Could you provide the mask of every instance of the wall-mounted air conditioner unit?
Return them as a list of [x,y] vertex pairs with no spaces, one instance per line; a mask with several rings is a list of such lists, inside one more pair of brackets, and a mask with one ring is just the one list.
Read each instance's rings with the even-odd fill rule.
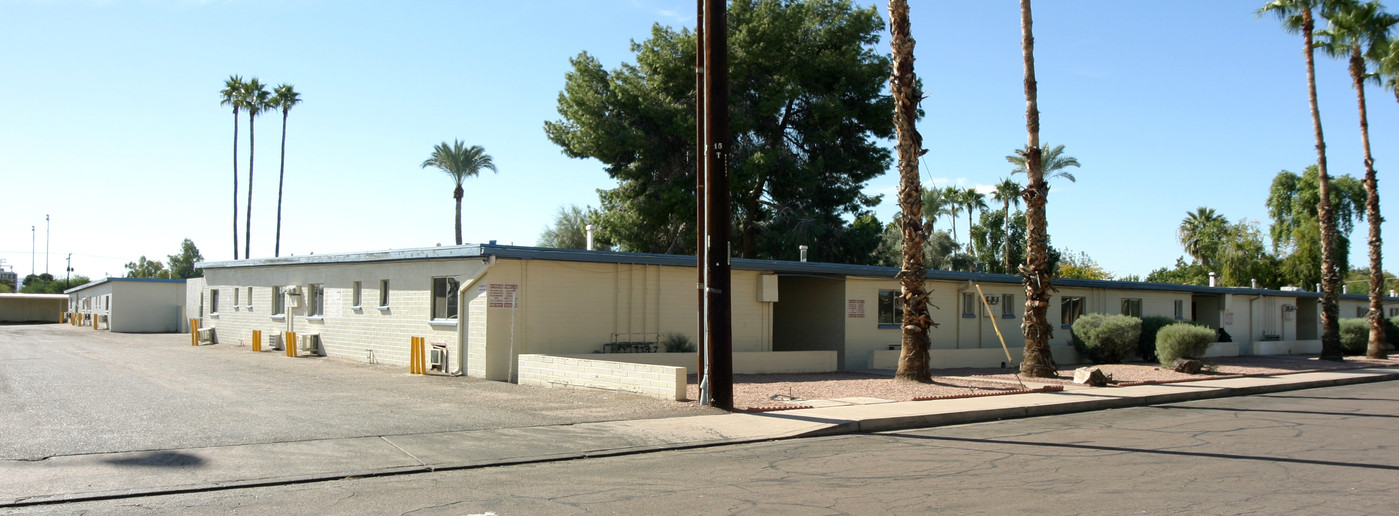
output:
[[446,365],[448,362],[448,349],[444,346],[434,345],[428,352],[427,360],[429,369],[435,369],[446,373]]
[[302,352],[320,355],[320,339],[319,334],[311,333],[304,333],[297,336],[299,337],[298,350]]

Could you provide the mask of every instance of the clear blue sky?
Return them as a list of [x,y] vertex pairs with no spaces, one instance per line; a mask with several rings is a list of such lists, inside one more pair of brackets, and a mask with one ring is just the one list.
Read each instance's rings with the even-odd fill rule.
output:
[[[485,147],[501,170],[466,182],[464,240],[531,245],[563,204],[597,205],[596,189],[614,186],[597,161],[569,159],[543,135],[542,124],[558,118],[556,102],[570,58],[586,49],[611,69],[630,59],[629,42],[646,38],[653,23],[692,27],[694,0],[337,1],[301,0],[0,1],[0,256],[22,276],[31,272],[31,226],[37,226],[37,272],[45,272],[45,213],[53,216],[48,271],[61,277],[68,252],[78,274],[119,276],[140,255],[163,260],[188,236],[211,261],[231,259],[232,115],[217,95],[229,74],[294,85],[305,99],[289,118],[282,255],[419,247],[453,243],[452,183],[442,172],[418,167],[436,143],[457,139]],[[1075,184],[1055,180],[1049,200],[1050,228],[1054,246],[1087,253],[1114,274],[1145,274],[1182,256],[1174,231],[1188,210],[1208,205],[1230,218],[1267,221],[1264,203],[1270,181],[1281,168],[1299,172],[1314,160],[1299,37],[1284,33],[1274,19],[1253,16],[1262,1],[1138,2],[1073,0],[1037,2],[1035,16],[1042,140],[1066,146],[1083,164]],[[918,42],[916,70],[927,86],[924,181],[934,184],[990,185],[1009,175],[1005,156],[1026,142],[1017,2],[937,2],[914,0],[912,24]],[[1332,173],[1362,174],[1354,94],[1342,63],[1318,56],[1319,91]],[[256,121],[253,257],[272,256],[281,118],[271,114]],[[1399,108],[1392,93],[1369,88],[1371,135],[1382,180],[1399,158]],[[868,184],[869,192],[887,194],[877,213],[884,222],[896,211],[894,170]],[[240,249],[247,181],[247,119],[242,115],[239,155]],[[1363,224],[1353,237],[1352,263],[1365,264]],[[1381,199],[1399,203],[1399,187],[1384,179]],[[1385,225],[1386,240],[1399,243],[1399,226]],[[1387,243],[1386,256],[1399,257],[1399,248]]]

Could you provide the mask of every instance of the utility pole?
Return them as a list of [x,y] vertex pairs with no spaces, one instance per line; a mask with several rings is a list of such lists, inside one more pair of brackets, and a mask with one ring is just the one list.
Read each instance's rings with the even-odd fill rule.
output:
[[50,256],[49,252],[50,248],[50,216],[46,213],[46,264],[45,273],[49,275],[49,268]]
[[697,309],[697,365],[696,372],[699,385],[699,402],[703,405],[710,405],[710,397],[708,381],[708,335],[707,329],[708,313],[706,289],[707,285],[705,261],[706,238],[705,183],[706,179],[705,168],[707,150],[704,120],[705,116],[705,41],[704,24],[705,0],[697,0],[696,49],[695,71],[696,75],[696,147],[695,151],[696,167],[696,237]]
[[37,276],[37,271],[35,265],[36,243],[36,226],[31,225],[31,275]]
[[67,257],[67,273],[65,277],[65,285],[67,285],[71,278],[71,272],[74,270],[71,266],[71,259],[72,253],[69,253]]
[[708,369],[706,378],[710,393],[710,405],[726,410],[733,410],[731,301],[730,218],[731,209],[728,169],[729,134],[728,113],[728,65],[726,0],[707,0],[704,16],[705,34],[704,82],[706,151],[705,156],[705,254],[707,311],[706,316]]

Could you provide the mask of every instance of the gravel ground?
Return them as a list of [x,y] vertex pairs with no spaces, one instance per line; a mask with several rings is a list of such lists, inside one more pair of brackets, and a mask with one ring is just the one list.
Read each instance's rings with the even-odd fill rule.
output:
[[[917,397],[1001,393],[1046,385],[1072,385],[1073,368],[1061,369],[1059,378],[1017,378],[1013,371],[1002,369],[935,369],[931,385],[892,381],[892,371],[794,374],[734,375],[734,406],[739,409],[772,408],[810,405],[816,400],[835,400],[854,404],[886,401],[906,401]],[[1205,360],[1207,371],[1194,375],[1175,372],[1153,363],[1138,363],[1093,365],[1111,376],[1113,383],[1153,381],[1176,381],[1249,374],[1277,374],[1300,371],[1399,366],[1399,359],[1372,360],[1361,357],[1347,357],[1344,362],[1331,362],[1300,356],[1224,357]],[[688,388],[688,399],[698,399],[698,387],[692,374]]]

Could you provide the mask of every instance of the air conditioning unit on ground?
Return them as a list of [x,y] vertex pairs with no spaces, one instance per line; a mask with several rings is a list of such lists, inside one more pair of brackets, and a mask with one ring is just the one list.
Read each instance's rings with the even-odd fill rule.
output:
[[283,350],[283,336],[279,333],[273,332],[268,335],[267,343],[269,348],[273,350]]
[[435,369],[446,373],[448,359],[448,349],[444,346],[434,345],[428,352],[427,362],[429,369]]
[[298,335],[298,351],[314,354],[320,354],[320,341],[319,334],[313,333],[307,333]]

